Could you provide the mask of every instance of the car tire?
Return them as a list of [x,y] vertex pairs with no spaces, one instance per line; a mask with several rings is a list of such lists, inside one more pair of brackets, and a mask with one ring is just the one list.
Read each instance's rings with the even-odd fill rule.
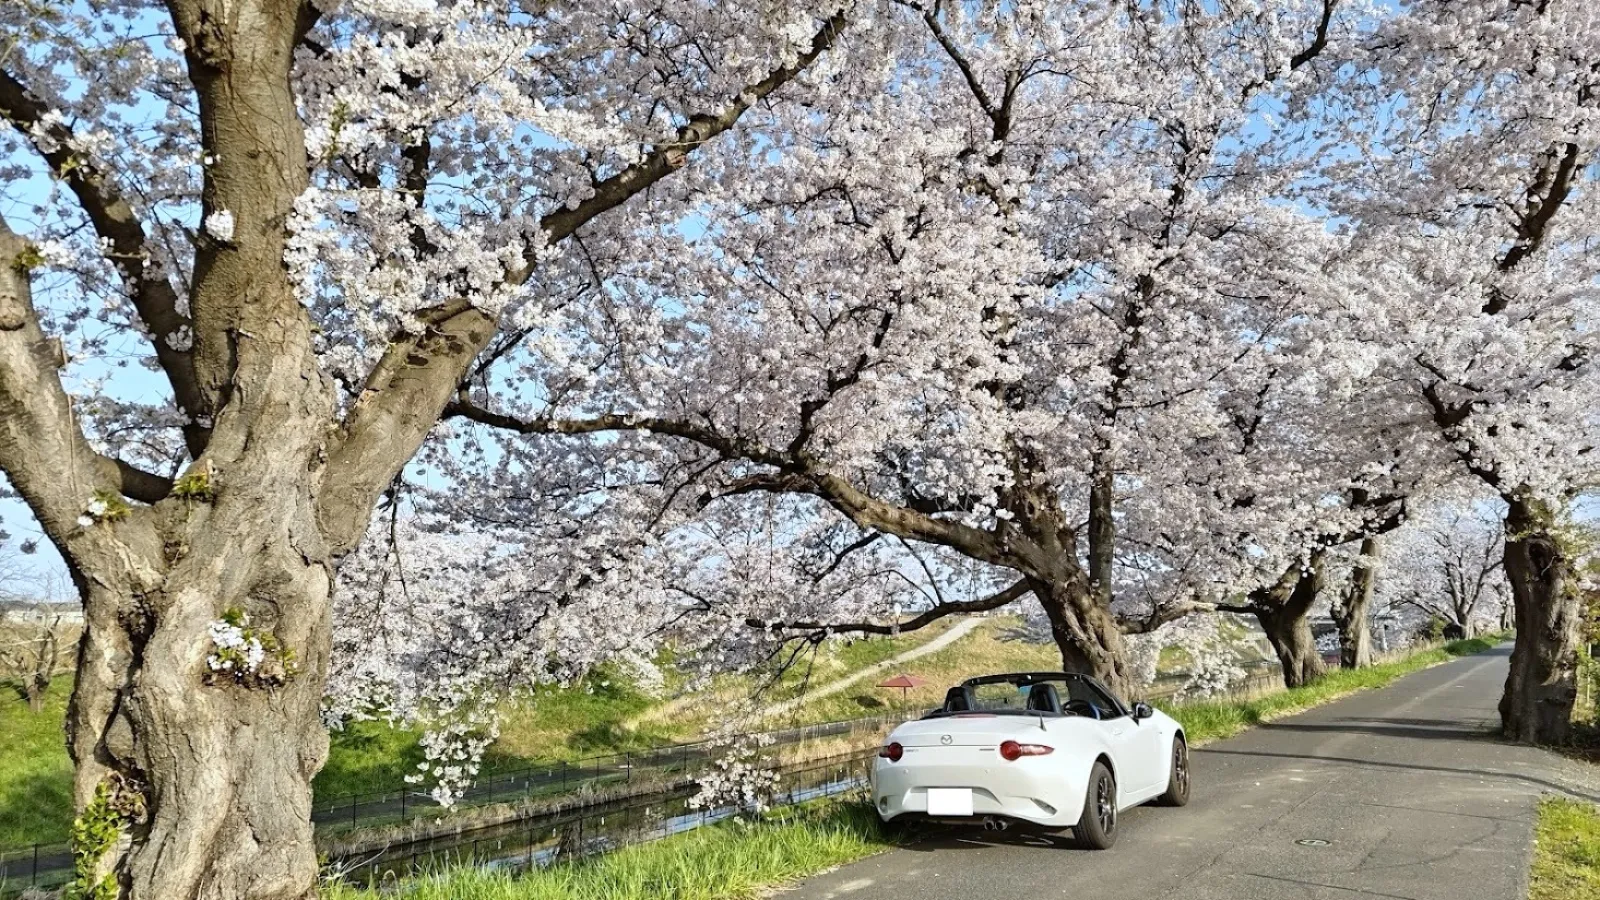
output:
[[1096,761],[1091,770],[1087,785],[1084,806],[1078,823],[1073,829],[1077,844],[1084,849],[1097,850],[1109,849],[1115,843],[1118,817],[1116,782],[1111,770],[1102,762]]
[[1167,790],[1155,800],[1158,805],[1169,807],[1183,807],[1189,802],[1192,776],[1188,748],[1182,735],[1174,735]]

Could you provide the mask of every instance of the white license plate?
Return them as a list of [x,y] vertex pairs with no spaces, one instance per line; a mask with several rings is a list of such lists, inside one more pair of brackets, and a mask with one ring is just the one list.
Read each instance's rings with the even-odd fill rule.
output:
[[929,788],[927,794],[927,814],[934,816],[973,816],[972,790],[968,788]]

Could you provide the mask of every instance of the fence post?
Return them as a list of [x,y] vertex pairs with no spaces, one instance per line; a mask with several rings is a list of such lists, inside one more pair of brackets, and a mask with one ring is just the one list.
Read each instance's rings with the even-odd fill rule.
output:
[[402,788],[401,795],[401,821],[403,825],[407,819],[407,807],[409,791]]
[[39,859],[39,843],[33,844],[33,851],[32,870],[30,874],[30,886],[36,886],[37,882]]
[[625,751],[624,758],[625,761],[626,783],[631,783],[631,778],[633,767],[631,753],[631,751]]
[[567,762],[563,759],[560,764],[561,766],[561,783],[563,792],[567,791]]
[[351,822],[352,826],[356,824],[357,820],[357,812],[356,795],[352,794],[351,799]]

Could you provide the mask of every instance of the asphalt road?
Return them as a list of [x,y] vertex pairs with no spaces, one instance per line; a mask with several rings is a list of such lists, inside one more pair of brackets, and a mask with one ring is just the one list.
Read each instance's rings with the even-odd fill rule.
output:
[[1525,897],[1536,806],[1542,794],[1554,792],[1600,800],[1600,778],[1592,768],[1537,749],[1503,744],[1490,738],[1510,645],[1416,673],[1382,690],[1363,693],[1194,751],[1194,799],[1183,810],[1145,807],[1125,812],[1117,845],[1105,853],[1076,850],[1064,839],[950,830],[914,845],[821,875],[782,895],[785,900],[996,900],[1068,897],[1102,900],[1350,900],[1355,897],[1406,900],[1520,900]]

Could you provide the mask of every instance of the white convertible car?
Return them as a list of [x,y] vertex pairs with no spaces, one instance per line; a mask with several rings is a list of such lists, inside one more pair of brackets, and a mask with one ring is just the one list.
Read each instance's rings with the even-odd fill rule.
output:
[[1142,702],[1128,707],[1088,676],[1057,673],[1018,673],[972,678],[949,690],[943,708],[895,728],[878,754],[872,774],[872,794],[880,817],[889,824],[913,821],[979,825],[991,830],[1022,824],[1050,831],[1071,830],[1080,844],[1091,849],[1108,849],[1116,839],[1118,812],[1151,800],[1170,806],[1186,805],[1190,789],[1189,754],[1178,722]]

